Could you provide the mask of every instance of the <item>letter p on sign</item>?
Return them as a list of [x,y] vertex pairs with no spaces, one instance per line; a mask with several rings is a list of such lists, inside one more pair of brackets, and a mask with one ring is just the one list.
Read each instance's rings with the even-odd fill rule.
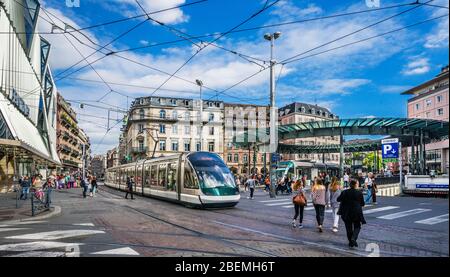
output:
[[384,155],[390,154],[389,153],[392,149],[393,148],[392,145],[388,144],[387,145],[383,145],[383,151]]

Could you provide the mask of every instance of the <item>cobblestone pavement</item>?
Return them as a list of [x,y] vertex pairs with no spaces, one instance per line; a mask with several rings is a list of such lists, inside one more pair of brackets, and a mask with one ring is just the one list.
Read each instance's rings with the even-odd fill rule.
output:
[[[0,256],[7,256],[175,256],[179,257],[202,256],[227,256],[231,257],[252,256],[263,257],[296,256],[321,257],[328,256],[367,256],[371,255],[392,256],[448,256],[448,229],[433,230],[407,227],[390,223],[383,225],[381,220],[375,220],[364,226],[361,236],[359,249],[354,250],[348,249],[343,227],[336,235],[329,230],[319,234],[315,229],[313,211],[305,211],[304,229],[294,229],[289,225],[293,210],[282,205],[267,206],[268,203],[286,203],[290,202],[290,196],[281,196],[274,202],[263,192],[258,191],[254,200],[243,198],[237,207],[229,209],[211,210],[190,209],[176,204],[138,196],[136,200],[124,200],[124,193],[102,186],[96,197],[83,199],[79,189],[57,191],[54,196],[54,204],[62,207],[61,216],[40,221],[14,225],[0,225]],[[331,215],[327,213],[327,221]]]

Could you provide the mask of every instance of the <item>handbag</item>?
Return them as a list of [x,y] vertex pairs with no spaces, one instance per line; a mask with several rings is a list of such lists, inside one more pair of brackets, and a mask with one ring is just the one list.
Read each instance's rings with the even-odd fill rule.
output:
[[293,197],[293,203],[296,205],[302,206],[306,206],[307,205],[307,201],[303,194],[301,193]]

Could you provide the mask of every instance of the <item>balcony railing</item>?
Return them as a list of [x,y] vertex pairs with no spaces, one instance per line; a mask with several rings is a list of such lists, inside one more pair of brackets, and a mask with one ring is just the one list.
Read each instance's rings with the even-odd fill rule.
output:
[[78,163],[74,161],[63,159],[62,162],[64,164],[76,167],[78,167]]
[[131,150],[132,153],[146,153],[148,149],[148,147],[133,147]]

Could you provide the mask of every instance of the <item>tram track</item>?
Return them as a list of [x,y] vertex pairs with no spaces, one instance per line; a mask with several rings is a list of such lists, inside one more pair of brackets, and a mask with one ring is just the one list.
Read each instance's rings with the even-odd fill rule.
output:
[[[403,249],[407,252],[416,253],[418,254],[424,252],[428,254],[440,256],[443,254],[440,252],[432,251],[425,249],[418,248],[414,246],[408,245],[409,246],[395,244],[381,239],[374,242],[382,246],[380,248]],[[274,237],[275,241],[271,242],[282,243],[288,245],[297,245],[300,243],[308,247],[311,247],[316,249],[323,250],[323,247],[328,248],[325,246],[320,246],[318,245],[314,246],[316,243],[304,240],[295,240],[295,242],[290,238],[285,239],[280,237]],[[367,255],[369,253],[357,253],[344,249],[336,249],[337,245],[330,245],[329,250],[335,253],[343,253],[352,255],[361,256],[361,254]],[[202,211],[214,214],[235,218],[237,216],[231,214],[213,209],[207,209]],[[389,251],[384,251],[380,249],[380,254],[390,256],[406,256],[404,257],[412,256],[406,254],[404,255],[395,250],[395,252]],[[285,227],[287,225],[268,220],[260,219],[256,219],[260,222],[263,222],[281,227]],[[183,212],[195,217],[199,215],[182,206],[173,204],[174,207],[178,206],[177,209],[182,208],[184,209]],[[246,219],[251,220],[255,220],[255,216],[251,217],[247,215],[240,214],[239,216]],[[119,196],[114,189],[108,187],[108,193]],[[139,196],[143,198],[148,198],[143,196]],[[165,202],[160,200],[159,200],[155,199],[158,201]],[[143,213],[142,210],[138,212]],[[199,231],[193,230],[197,233]],[[183,226],[179,227],[187,228]]]
[[[150,213],[128,205],[123,206],[137,213],[141,214],[168,225],[182,230],[190,232],[196,235],[196,237],[205,239],[215,241],[215,242],[220,241],[225,244],[235,247],[239,247],[248,251],[254,252],[264,256],[271,257],[279,257],[272,253],[234,242],[230,239],[225,238],[218,236],[212,235],[190,228],[181,225],[170,221],[166,219],[162,218],[160,214]],[[107,193],[112,194],[117,196],[119,195],[110,191],[106,191],[103,187],[98,191],[102,190]]]

